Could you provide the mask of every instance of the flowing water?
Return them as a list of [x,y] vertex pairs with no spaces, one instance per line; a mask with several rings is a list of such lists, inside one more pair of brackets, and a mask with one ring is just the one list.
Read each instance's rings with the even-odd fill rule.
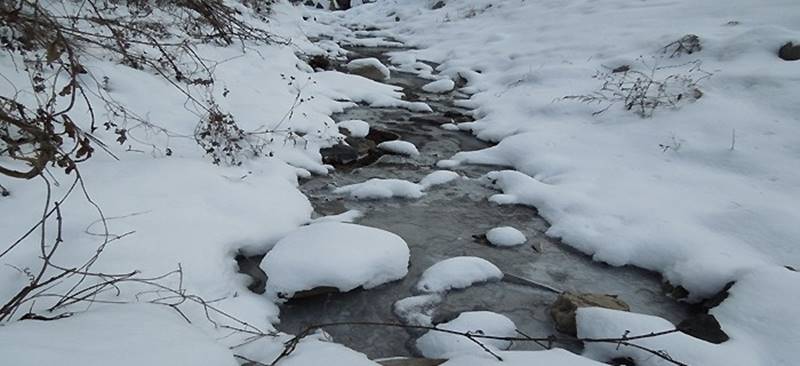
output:
[[[437,261],[456,256],[475,256],[485,258],[507,273],[569,291],[615,294],[630,305],[632,311],[656,315],[678,323],[686,314],[686,308],[665,294],[659,275],[631,267],[613,267],[595,262],[558,241],[543,235],[549,225],[534,208],[517,205],[495,205],[486,199],[497,192],[483,186],[473,179],[462,179],[429,189],[425,196],[416,200],[400,199],[356,201],[332,194],[333,188],[374,178],[398,178],[415,182],[435,169],[436,161],[449,158],[458,151],[480,149],[490,146],[465,132],[444,130],[438,125],[452,120],[465,121],[467,111],[454,107],[453,100],[464,97],[456,92],[443,95],[426,94],[420,87],[428,81],[411,74],[394,72],[388,83],[403,86],[408,99],[427,102],[435,113],[418,113],[396,108],[356,107],[334,116],[335,120],[360,119],[370,122],[371,127],[395,133],[418,147],[421,155],[413,158],[384,155],[371,164],[350,168],[344,167],[329,175],[314,177],[302,184],[301,189],[309,197],[318,216],[337,214],[355,208],[366,214],[357,223],[390,231],[402,237],[411,248],[410,273],[402,280],[373,289],[323,295],[289,302],[281,306],[279,330],[295,334],[310,324],[343,321],[398,321],[391,308],[396,301],[416,294],[414,287],[422,272]],[[434,322],[449,320],[462,311],[487,310],[504,314],[513,320],[519,329],[530,335],[548,335],[555,331],[547,309],[558,295],[552,291],[518,281],[510,281],[506,280],[476,285],[463,290],[449,292],[435,311]],[[420,334],[395,328],[359,327],[336,327],[327,330],[336,341],[374,358],[416,354],[412,342]],[[479,236],[495,226],[512,226],[522,231],[529,239],[525,245],[506,249],[489,246]],[[455,170],[470,178],[477,178],[489,171],[503,168],[482,166],[460,166]],[[356,57],[377,57],[385,61],[385,48],[358,48]],[[516,344],[514,349],[536,349],[535,344]]]

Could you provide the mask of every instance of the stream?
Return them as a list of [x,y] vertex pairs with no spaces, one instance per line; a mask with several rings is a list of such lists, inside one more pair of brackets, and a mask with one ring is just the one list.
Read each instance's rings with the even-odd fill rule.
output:
[[[497,192],[483,186],[474,179],[460,179],[428,190],[425,196],[418,200],[398,199],[358,201],[332,194],[333,188],[377,178],[397,178],[415,182],[434,170],[437,160],[447,159],[457,152],[486,148],[490,145],[475,138],[467,132],[443,130],[439,125],[454,120],[460,122],[471,120],[468,111],[454,106],[454,100],[467,97],[456,91],[442,95],[425,93],[420,87],[429,82],[412,74],[393,71],[388,83],[403,87],[408,100],[426,102],[434,109],[434,113],[419,113],[397,108],[378,108],[359,106],[333,116],[336,121],[359,119],[369,122],[372,128],[394,133],[418,146],[421,155],[413,157],[383,155],[349,167],[345,166],[326,176],[315,176],[302,183],[300,188],[313,204],[317,216],[333,215],[354,209],[365,213],[356,223],[386,230],[401,236],[409,245],[411,252],[409,273],[404,279],[366,291],[362,290],[292,300],[282,305],[279,330],[294,334],[311,324],[345,321],[399,322],[391,307],[398,300],[418,294],[414,288],[422,272],[437,261],[456,256],[476,256],[489,260],[504,272],[567,291],[614,294],[631,306],[631,311],[659,316],[676,323],[686,317],[687,308],[667,295],[659,275],[632,267],[613,267],[593,261],[587,256],[544,234],[549,225],[534,208],[518,205],[499,205],[488,202],[487,198]],[[503,281],[478,284],[463,290],[449,292],[433,314],[434,323],[450,320],[463,311],[486,310],[503,314],[513,320],[519,329],[530,335],[549,335],[555,332],[548,308],[559,296],[552,291],[518,281],[507,275]],[[366,327],[335,327],[327,330],[336,341],[374,358],[417,355],[412,343],[421,334],[394,328]],[[523,232],[529,240],[525,245],[509,248],[488,246],[480,236],[495,226],[512,226]],[[388,64],[386,53],[397,49],[385,48],[354,48],[352,58],[375,57]],[[465,165],[453,169],[466,177],[477,178],[500,167]],[[538,349],[534,343],[517,343],[512,349]]]

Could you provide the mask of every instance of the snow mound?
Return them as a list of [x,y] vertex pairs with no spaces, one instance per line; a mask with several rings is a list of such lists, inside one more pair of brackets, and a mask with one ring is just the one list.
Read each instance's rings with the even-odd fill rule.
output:
[[414,199],[423,197],[422,186],[413,182],[397,179],[385,179],[375,178],[364,182],[340,187],[334,190],[334,194],[347,194],[353,199],[359,200],[370,199],[407,198]]
[[390,78],[390,70],[384,65],[376,58],[363,58],[361,59],[356,59],[349,62],[346,66],[347,69],[351,71],[368,68],[372,69],[378,72],[382,75],[384,80]]
[[490,230],[486,233],[486,237],[492,245],[504,247],[520,245],[526,242],[528,240],[521,231],[509,226],[504,226],[500,227],[497,227]]
[[419,152],[415,145],[407,141],[397,140],[390,141],[382,142],[376,146],[380,149],[386,151],[390,153],[410,156],[414,156],[419,155]]
[[302,227],[291,233],[279,241],[271,251],[267,253],[260,266],[269,278],[266,287],[267,293],[273,295],[282,294],[290,296],[296,292],[321,287],[334,287],[345,293],[360,286],[367,289],[402,278],[406,275],[409,259],[409,249],[405,241],[397,235],[383,230],[359,225],[333,222],[324,222]]
[[447,123],[440,125],[440,127],[445,130],[452,131],[459,131],[460,129],[458,125],[454,123]]
[[[485,311],[462,312],[458,317],[447,323],[439,324],[437,328],[460,332],[496,336],[515,336],[516,325],[507,317],[497,313]],[[416,341],[416,347],[426,358],[447,358],[469,354],[488,354],[478,345],[469,339],[463,336],[435,331],[429,331]],[[510,341],[491,339],[476,339],[488,348],[499,350],[506,349],[511,345]]]
[[596,362],[559,348],[542,351],[505,351],[496,353],[502,357],[503,361],[484,355],[469,354],[455,356],[441,366],[525,366],[538,365],[555,366],[559,365],[580,366],[608,366],[608,364]]
[[419,184],[422,188],[426,190],[431,187],[444,184],[456,179],[460,178],[460,175],[456,172],[444,170],[439,170],[431,173],[427,175],[420,180]]
[[365,355],[335,343],[310,339],[302,341],[293,352],[279,363],[282,366],[301,366],[314,365],[337,366],[380,366],[380,365],[368,359]]
[[370,128],[369,124],[362,120],[347,120],[336,123],[338,127],[346,129],[350,134],[352,136],[361,138],[365,137],[369,134]]
[[122,366],[158,365],[192,366],[203,365],[238,366],[230,351],[183,320],[173,311],[164,306],[142,305],[117,305],[102,307],[95,306],[91,311],[55,321],[19,321],[0,327],[0,353],[4,365],[27,366],[58,365],[105,366],[111,364]]
[[455,84],[452,80],[448,79],[439,79],[441,80],[434,81],[423,86],[422,89],[427,92],[434,93],[445,93],[450,91],[454,89]]
[[407,324],[413,325],[428,326],[432,326],[432,316],[435,309],[442,301],[442,296],[438,294],[426,294],[409,297],[396,301],[393,306],[394,313]]
[[465,256],[460,256],[443,260],[433,265],[424,271],[417,285],[418,290],[426,292],[444,292],[453,289],[462,289],[470,286],[476,283],[502,279],[503,275],[502,271],[492,263],[482,258]]

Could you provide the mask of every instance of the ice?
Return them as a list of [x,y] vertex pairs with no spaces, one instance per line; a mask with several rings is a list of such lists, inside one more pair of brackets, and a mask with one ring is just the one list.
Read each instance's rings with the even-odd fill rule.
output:
[[364,121],[360,120],[349,120],[345,121],[337,122],[337,126],[344,128],[350,133],[350,136],[362,138],[367,136],[369,133],[370,127],[368,123]]
[[432,93],[445,93],[450,91],[454,89],[455,84],[452,80],[448,79],[441,79],[427,84],[422,87],[423,90]]
[[330,222],[321,222],[302,227],[281,239],[262,261],[261,267],[268,277],[266,290],[268,294],[288,297],[299,291],[309,290],[319,287],[334,287],[343,292],[360,287],[367,289],[402,278],[408,273],[409,248],[403,239],[396,235],[382,230],[353,224]]
[[387,141],[380,143],[377,147],[382,150],[392,153],[410,156],[415,156],[420,154],[415,145],[407,141],[397,140],[393,141]]
[[436,263],[424,271],[417,285],[417,289],[424,292],[444,292],[454,289],[462,289],[470,286],[476,283],[502,279],[503,275],[502,271],[489,261],[476,257],[463,256],[446,259]]
[[[516,325],[504,315],[487,311],[462,312],[458,317],[448,322],[437,325],[437,328],[459,332],[504,337],[516,336]],[[478,345],[466,337],[460,335],[444,333],[430,330],[416,341],[416,348],[427,358],[449,358],[469,354],[491,356]],[[511,345],[510,341],[491,339],[478,339],[479,342],[488,348],[498,350],[506,349]]]
[[486,233],[486,237],[491,244],[496,246],[505,247],[520,245],[525,243],[527,239],[522,232],[512,227],[506,226],[497,227],[490,230]]

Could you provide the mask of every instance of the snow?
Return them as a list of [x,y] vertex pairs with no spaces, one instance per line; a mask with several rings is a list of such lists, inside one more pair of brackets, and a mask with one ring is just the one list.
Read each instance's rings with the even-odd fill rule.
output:
[[[503,315],[487,311],[473,311],[460,313],[458,317],[448,322],[437,325],[437,328],[459,332],[506,337],[516,336],[516,326],[510,319]],[[416,340],[416,347],[426,358],[449,358],[466,354],[491,356],[478,345],[466,337],[459,335],[440,332],[431,330]],[[510,341],[491,339],[479,339],[480,343],[490,349],[501,350],[506,349],[512,345]]]
[[420,180],[419,184],[422,188],[426,190],[434,186],[441,185],[445,184],[462,177],[456,172],[445,170],[437,170],[427,175]]
[[466,288],[476,283],[484,282],[494,280],[500,280],[503,276],[502,271],[490,262],[482,258],[465,256],[446,259],[436,263],[424,271],[416,287],[419,291],[428,292],[445,292],[454,289],[461,289]]
[[460,130],[459,126],[457,124],[453,123],[447,123],[440,125],[440,127],[445,130],[452,131],[456,131]]
[[497,227],[490,230],[485,234],[491,244],[496,246],[505,247],[520,245],[525,243],[527,239],[521,231],[509,226],[504,226],[500,227]]
[[367,67],[373,68],[382,74],[384,79],[390,79],[390,70],[377,59],[375,58],[363,58],[361,59],[356,59],[349,62],[346,66],[351,71]]
[[398,198],[405,198],[414,199],[422,197],[424,193],[422,191],[423,187],[418,184],[398,179],[386,179],[374,178],[364,182],[340,187],[334,190],[334,194],[348,194],[350,198],[357,200],[379,199]]
[[350,136],[362,138],[367,136],[369,133],[370,127],[368,123],[364,121],[360,120],[346,120],[346,121],[337,122],[337,126],[345,129],[349,132]]
[[179,366],[202,365],[234,366],[238,364],[229,350],[210,337],[199,332],[176,312],[165,306],[151,305],[116,305],[112,306],[98,306],[91,311],[55,321],[27,320],[0,326],[0,352],[4,364],[23,366],[56,365],[106,366],[110,363],[122,366],[159,365],[166,364]]
[[334,287],[344,292],[360,287],[367,289],[405,277],[408,271],[409,249],[404,240],[398,236],[387,231],[359,225],[333,222],[321,222],[299,228],[276,243],[274,247],[264,258],[260,267],[268,277],[266,289],[268,294],[289,297],[297,292],[325,286]]
[[379,366],[379,364],[369,360],[364,354],[357,352],[335,343],[310,339],[304,339],[299,344],[294,352],[284,359],[280,361],[279,365],[284,366],[302,366],[323,364],[327,366]]
[[425,326],[432,326],[432,317],[436,307],[442,302],[443,298],[440,294],[425,294],[405,298],[397,301],[393,304],[393,312],[398,318],[402,319],[404,323],[412,325]]
[[361,183],[357,183],[340,187],[334,190],[334,194],[347,194],[351,199],[358,200],[367,200],[396,198],[417,199],[423,196],[425,191],[435,186],[445,184],[461,177],[457,172],[439,170],[431,173],[422,178],[419,183],[415,183],[404,180],[396,179],[374,178]]
[[398,154],[402,155],[413,156],[419,155],[419,151],[413,143],[407,141],[397,140],[387,141],[379,143],[377,146],[380,149],[394,154]]
[[434,81],[423,86],[422,89],[427,92],[434,93],[445,93],[453,90],[456,84],[450,79],[439,79],[441,80]]

